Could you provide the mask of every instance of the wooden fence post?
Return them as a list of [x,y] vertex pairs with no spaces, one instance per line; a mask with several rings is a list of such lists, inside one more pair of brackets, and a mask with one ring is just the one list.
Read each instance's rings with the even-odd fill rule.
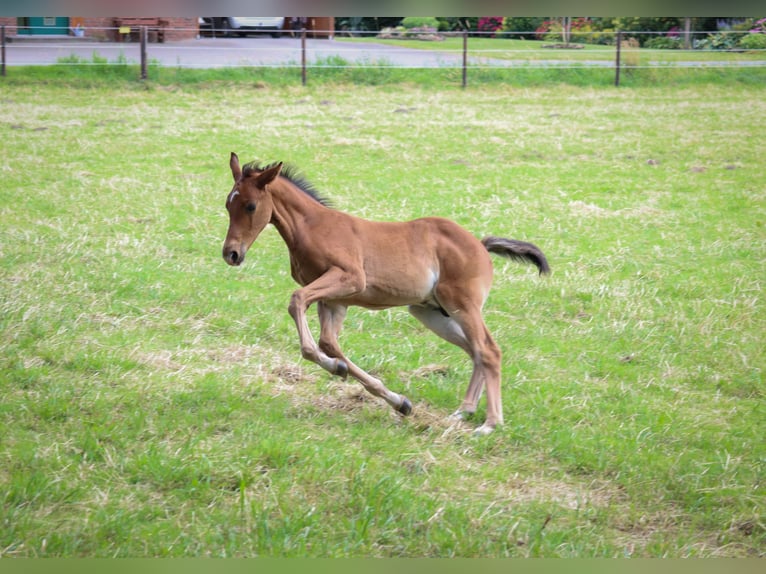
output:
[[141,26],[140,31],[140,43],[141,65],[141,79],[146,80],[148,76],[147,71],[147,36],[148,32],[146,26]]
[[0,74],[4,77],[6,76],[6,28],[3,24],[0,28],[0,32],[1,70]]
[[302,85],[306,86],[307,81],[306,74],[306,41],[307,31],[304,26],[301,31],[301,73]]
[[463,47],[462,70],[462,87],[465,88],[467,87],[467,53],[468,31],[463,29]]
[[616,39],[617,44],[616,45],[615,82],[615,86],[618,87],[620,80],[621,51],[622,37],[622,32],[618,29]]

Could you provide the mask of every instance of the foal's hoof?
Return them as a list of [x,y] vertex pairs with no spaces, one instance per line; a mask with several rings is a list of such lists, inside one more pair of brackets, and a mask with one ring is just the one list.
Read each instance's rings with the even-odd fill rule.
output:
[[409,399],[403,396],[402,397],[402,402],[400,406],[396,409],[401,415],[407,416],[411,414],[412,410],[412,405]]
[[334,374],[340,377],[345,380],[347,378],[349,370],[346,362],[340,359],[336,359],[336,365],[335,369]]
[[478,437],[481,436],[486,436],[490,434],[495,430],[495,426],[488,426],[487,424],[483,424],[474,431],[473,435]]
[[453,413],[447,417],[447,419],[450,423],[463,421],[466,419],[466,415],[462,410],[458,410]]

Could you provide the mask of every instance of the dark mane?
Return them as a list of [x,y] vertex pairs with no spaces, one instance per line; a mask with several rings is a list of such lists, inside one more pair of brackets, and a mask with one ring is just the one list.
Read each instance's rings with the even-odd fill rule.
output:
[[[320,194],[310,182],[293,166],[285,164],[282,168],[280,175],[287,179],[307,195],[319,203],[328,207],[332,207],[331,202]],[[252,162],[243,166],[243,176],[247,176],[254,172],[261,172],[275,166],[276,162],[271,164],[263,165],[257,162]]]

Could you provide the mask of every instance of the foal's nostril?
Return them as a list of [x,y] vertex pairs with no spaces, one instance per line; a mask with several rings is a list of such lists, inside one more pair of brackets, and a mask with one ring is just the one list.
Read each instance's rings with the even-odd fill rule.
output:
[[232,263],[236,263],[239,259],[239,256],[237,252],[236,251],[232,251],[230,254],[230,259]]

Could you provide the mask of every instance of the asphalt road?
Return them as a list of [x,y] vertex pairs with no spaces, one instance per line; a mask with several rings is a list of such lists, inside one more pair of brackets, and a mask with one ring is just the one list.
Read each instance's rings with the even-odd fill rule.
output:
[[[197,68],[268,66],[300,66],[302,57],[300,38],[260,36],[255,35],[242,38],[213,38],[146,44],[149,61],[156,61],[165,66]],[[355,43],[324,39],[307,39],[306,63],[310,66],[320,61],[325,65],[332,65],[332,57],[340,57],[346,62],[356,65],[387,65],[403,68],[461,67],[463,55],[461,51],[415,49],[374,43]],[[111,62],[126,61],[140,63],[140,46],[138,42],[102,42],[63,36],[44,39],[32,38],[15,39],[6,46],[6,66],[57,64],[73,55],[84,61],[93,61],[94,54]],[[531,62],[536,67],[614,67],[613,60],[558,60],[554,58],[534,61],[524,60],[493,59],[489,57],[469,57],[469,64],[500,67],[529,66]],[[692,61],[673,62],[674,67],[765,67],[766,60],[731,60],[714,62]],[[647,61],[645,65],[664,65],[658,62]]]
[[[301,42],[299,38],[284,37],[280,38],[250,36],[242,38],[212,38],[147,44],[147,54],[150,61],[157,61],[163,65],[193,68],[207,68],[263,65],[267,66],[288,65],[301,65]],[[140,45],[136,42],[98,42],[66,37],[57,39],[35,40],[17,40],[7,44],[6,51],[7,66],[55,64],[73,55],[91,62],[94,54],[111,62],[127,59],[132,62],[140,62]],[[348,62],[376,64],[382,62],[400,67],[425,67],[458,66],[462,63],[462,53],[415,50],[379,44],[357,44],[324,39],[307,39],[307,63],[311,64],[319,60],[324,61],[333,56],[339,56]]]

